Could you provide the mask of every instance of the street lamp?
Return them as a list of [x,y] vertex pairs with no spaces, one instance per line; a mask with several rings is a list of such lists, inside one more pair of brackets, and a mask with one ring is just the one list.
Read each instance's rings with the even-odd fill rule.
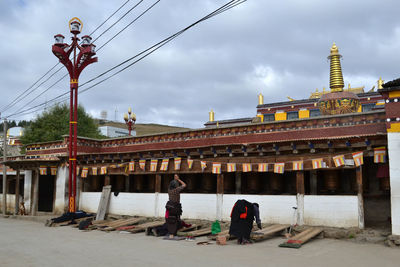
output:
[[[77,115],[78,97],[77,99],[78,91],[78,81],[80,74],[85,67],[92,63],[97,62],[97,57],[93,57],[95,54],[95,46],[91,42],[91,37],[86,35],[82,37],[83,40],[81,45],[77,44],[80,40],[77,36],[82,30],[83,25],[79,18],[74,17],[69,22],[69,27],[70,31],[73,35],[71,45],[64,43],[64,36],[60,34],[54,35],[55,43],[52,47],[52,52],[67,69],[70,77],[70,111],[69,134],[69,208],[69,212],[75,212],[76,210],[75,200],[76,194],[76,170],[77,148],[77,123],[78,119]],[[77,56],[77,47],[80,50]],[[73,51],[72,62],[70,58]]]
[[136,120],[136,115],[133,113],[132,112],[131,108],[128,109],[128,115],[126,112],[124,115],[124,119],[126,124],[127,124],[129,132],[129,136],[131,136],[131,132],[134,127]]

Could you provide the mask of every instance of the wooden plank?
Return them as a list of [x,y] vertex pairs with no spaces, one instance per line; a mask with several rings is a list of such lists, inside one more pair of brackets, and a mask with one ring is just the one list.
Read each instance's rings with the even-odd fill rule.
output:
[[146,220],[143,218],[129,218],[131,219],[127,219],[114,224],[112,226],[108,226],[104,228],[100,229],[103,231],[112,231],[117,230],[115,229],[119,227],[133,225],[139,223],[141,221]]
[[308,228],[299,234],[290,239],[283,243],[279,245],[279,247],[298,248],[299,248],[305,243],[309,241],[309,240],[323,232],[324,231],[320,228]]
[[210,228],[206,228],[193,231],[185,232],[178,232],[177,235],[180,236],[190,236],[194,237],[207,235],[211,234],[211,226]]
[[291,226],[289,225],[282,225],[276,224],[278,225],[272,225],[265,228],[264,229],[253,232],[252,231],[251,238],[253,240],[261,240],[266,238],[272,235],[282,231]]
[[320,228],[315,228],[313,229],[309,232],[308,233],[301,236],[302,237],[298,237],[294,240],[301,242],[303,244],[310,240],[310,239],[314,237],[322,232],[322,229]]
[[96,217],[96,220],[102,220],[104,219],[108,209],[109,202],[111,191],[111,185],[106,185],[108,186],[103,186],[103,188],[102,192],[98,209]]
[[126,230],[129,232],[133,233],[137,233],[146,231],[147,228],[152,228],[160,226],[164,224],[166,222],[162,221],[152,221],[154,222],[150,222],[142,224],[137,225],[134,229]]

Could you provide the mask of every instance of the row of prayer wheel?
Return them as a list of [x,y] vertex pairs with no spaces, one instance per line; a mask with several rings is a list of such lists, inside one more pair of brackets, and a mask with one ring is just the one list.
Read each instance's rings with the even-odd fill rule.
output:
[[[278,194],[284,193],[296,194],[296,176],[294,172],[292,173],[285,173],[285,175],[273,173],[259,174],[261,173],[241,173],[241,194],[255,194],[259,193]],[[110,181],[114,191],[125,192],[155,192],[155,179],[156,175],[132,175],[128,177],[123,175],[112,175]],[[318,177],[319,188],[326,191],[333,193],[343,190],[341,182],[347,182],[343,179],[349,179],[349,185],[352,191],[357,192],[357,184],[354,170],[341,171],[337,170],[328,170],[319,172]],[[190,193],[215,193],[217,186],[217,175],[208,173],[202,173],[198,174],[181,174],[181,178],[187,185],[185,192]],[[84,180],[85,188],[90,187],[90,191],[101,191],[105,181],[105,176],[90,176],[90,179]],[[236,193],[236,180],[235,173],[226,173],[224,176],[224,193]],[[164,174],[161,180],[161,192],[167,193],[170,181],[174,178],[172,174]],[[385,191],[390,190],[389,177],[381,177],[379,181],[380,190]],[[368,184],[366,180],[363,183],[364,191],[368,190]]]

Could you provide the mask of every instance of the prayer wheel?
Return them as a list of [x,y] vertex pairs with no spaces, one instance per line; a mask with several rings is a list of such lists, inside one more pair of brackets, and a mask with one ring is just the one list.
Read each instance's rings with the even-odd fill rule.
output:
[[281,193],[283,188],[283,178],[281,174],[273,173],[271,173],[270,178],[270,189],[275,193]]
[[228,173],[224,174],[224,192],[227,193],[233,193],[235,190],[235,177],[234,173]]
[[380,190],[385,191],[389,191],[390,189],[390,181],[389,177],[382,177],[377,179],[379,179],[379,182]]
[[339,188],[339,179],[338,172],[333,170],[328,171],[324,172],[324,181],[325,189],[332,192],[337,191]]
[[173,176],[169,174],[164,174],[166,175],[162,175],[162,189],[161,191],[166,193],[168,192],[169,182],[173,180]]
[[254,173],[248,173],[250,174],[246,175],[246,184],[247,192],[252,194],[257,193],[260,191],[260,185],[258,177],[258,174]]
[[114,187],[113,191],[117,191],[120,192],[124,191],[125,183],[125,177],[120,175],[118,175],[113,177],[115,180],[115,189]]
[[202,188],[202,192],[207,193],[217,192],[216,191],[216,179],[217,181],[216,175],[210,174],[206,173],[208,174],[203,174],[202,178],[201,179]]
[[135,175],[133,181],[133,188],[134,192],[142,192],[144,188],[144,179],[143,175]]
[[157,175],[147,175],[147,191],[150,192],[155,192],[155,176]]
[[185,190],[185,191],[190,192],[194,192],[196,189],[196,177],[193,175],[188,175],[183,178],[183,180],[186,184],[187,186]]
[[94,175],[90,177],[91,186],[90,184],[91,190],[89,190],[95,192],[100,191],[100,177],[96,175]]

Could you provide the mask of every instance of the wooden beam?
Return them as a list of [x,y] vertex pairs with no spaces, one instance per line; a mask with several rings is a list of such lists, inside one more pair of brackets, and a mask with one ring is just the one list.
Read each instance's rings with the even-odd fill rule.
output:
[[357,197],[358,195],[358,202],[359,220],[359,227],[360,229],[364,229],[364,210],[363,191],[363,181],[362,166],[360,166],[356,168],[356,177],[358,192]]
[[111,184],[110,175],[106,175],[105,178],[104,182],[104,186],[109,185]]
[[316,170],[312,170],[311,172],[310,170],[310,194],[312,195],[316,195],[317,193],[317,172]]
[[224,178],[223,174],[218,174],[217,177],[217,194],[223,194],[224,192]]
[[161,191],[161,175],[159,174],[157,174],[155,178],[155,192],[156,192],[160,193]]
[[235,193],[237,194],[241,194],[241,173],[239,172],[235,172]]
[[304,181],[304,171],[297,171],[296,174],[296,183],[297,193],[299,194],[303,194],[303,195],[305,194]]

